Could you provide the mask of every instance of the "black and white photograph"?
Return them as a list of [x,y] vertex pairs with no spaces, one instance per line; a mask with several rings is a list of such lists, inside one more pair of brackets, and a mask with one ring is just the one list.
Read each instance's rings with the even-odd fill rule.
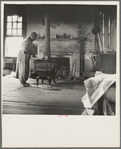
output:
[[[119,147],[119,131],[120,101],[119,97],[120,93],[119,76],[120,59],[119,44],[119,1],[110,1],[106,2],[102,1],[92,1],[88,2],[84,1],[46,1],[1,1],[1,50],[2,94],[1,98],[2,124],[2,143],[3,147]],[[107,139],[101,140],[103,134]],[[98,140],[94,142],[92,136]],[[106,124],[102,123],[103,119]],[[64,132],[68,131],[68,135]],[[60,129],[62,133],[60,136]]]

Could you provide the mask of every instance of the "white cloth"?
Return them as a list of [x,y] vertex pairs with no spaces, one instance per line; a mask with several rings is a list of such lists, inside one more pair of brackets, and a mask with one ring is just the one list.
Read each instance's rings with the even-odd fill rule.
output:
[[116,83],[116,74],[105,74],[101,72],[96,72],[95,77],[92,77],[84,81],[85,86],[86,90],[86,93],[81,99],[83,103],[85,108],[92,108],[94,105],[107,90],[115,81]]

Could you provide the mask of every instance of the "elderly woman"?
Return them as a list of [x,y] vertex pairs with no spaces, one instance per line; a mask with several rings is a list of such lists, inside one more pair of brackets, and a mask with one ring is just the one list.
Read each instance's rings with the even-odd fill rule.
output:
[[17,58],[16,71],[16,78],[18,78],[23,86],[29,86],[29,84],[25,82],[28,80],[29,74],[29,62],[31,55],[35,55],[35,45],[33,43],[34,40],[36,39],[37,35],[34,31],[30,36],[30,37],[24,39],[21,46],[21,50],[20,50]]

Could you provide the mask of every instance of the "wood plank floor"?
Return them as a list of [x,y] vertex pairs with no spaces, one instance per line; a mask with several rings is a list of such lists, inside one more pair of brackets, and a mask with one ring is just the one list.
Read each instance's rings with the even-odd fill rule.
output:
[[82,80],[68,81],[57,81],[57,84],[51,84],[50,86],[46,80],[43,85],[41,83],[37,86],[36,87],[36,82],[34,79],[30,79],[29,78],[28,83],[30,83],[30,87],[21,87],[18,79],[14,78],[14,73],[11,74],[3,77],[2,82],[3,86],[2,87],[3,95],[2,93],[3,114],[32,114],[30,115],[34,114],[55,115],[81,115],[84,109],[83,105],[81,101],[81,97],[86,93],[85,88]]

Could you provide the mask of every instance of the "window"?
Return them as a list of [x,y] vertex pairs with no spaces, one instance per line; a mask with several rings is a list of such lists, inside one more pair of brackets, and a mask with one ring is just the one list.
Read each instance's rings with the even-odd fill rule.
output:
[[23,17],[21,16],[14,15],[10,16],[7,16],[6,27],[6,31],[5,46],[5,57],[17,57],[18,53],[20,49],[23,38]]
[[5,49],[6,49],[5,52],[5,56],[8,57],[17,57],[19,51],[21,46],[22,40],[23,42],[23,37],[6,37],[6,41],[5,46],[6,44]]
[[22,16],[18,16],[14,15],[15,16],[7,16],[7,30],[6,35],[9,36],[22,36]]

